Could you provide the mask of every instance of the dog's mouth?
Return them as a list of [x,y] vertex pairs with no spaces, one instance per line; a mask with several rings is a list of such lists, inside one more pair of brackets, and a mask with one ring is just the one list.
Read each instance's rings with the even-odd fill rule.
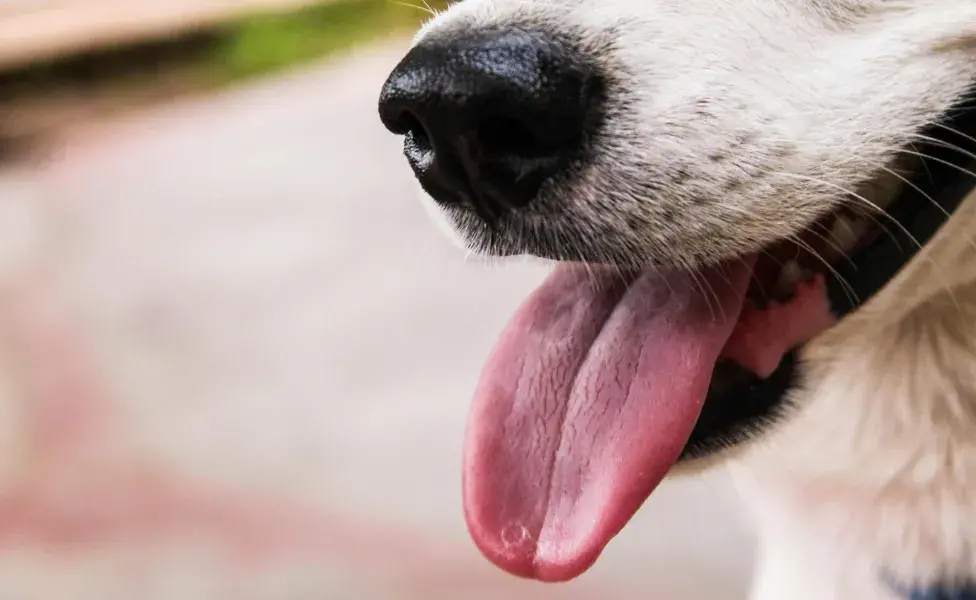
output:
[[663,271],[657,268],[627,274],[612,266],[562,262],[514,315],[485,366],[473,405],[465,451],[464,498],[467,521],[474,540],[489,560],[513,574],[549,581],[569,580],[585,571],[679,460],[695,457],[734,441],[763,419],[770,419],[794,383],[798,350],[882,288],[937,230],[972,185],[958,140],[926,151],[934,161],[907,183],[882,215],[833,213],[792,240],[695,272]]
[[720,403],[715,394],[739,381],[769,378],[789,350],[801,345],[834,323],[823,273],[808,269],[815,249],[791,243],[695,272],[663,271],[653,267],[637,273],[622,273],[613,266],[562,263],[515,314],[487,363],[475,399],[466,448],[465,495],[467,518],[476,542],[493,561],[509,571],[546,580],[567,580],[586,569],[685,452],[707,397]]

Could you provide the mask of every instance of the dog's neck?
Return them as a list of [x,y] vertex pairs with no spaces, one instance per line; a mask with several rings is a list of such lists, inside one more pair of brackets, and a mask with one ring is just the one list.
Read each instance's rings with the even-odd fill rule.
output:
[[[976,574],[976,498],[972,497],[972,483],[976,477],[976,313],[976,192],[971,192],[925,248],[886,287],[860,309],[806,348],[803,357],[810,363],[809,384],[795,396],[795,407],[774,432],[742,457],[750,479],[778,498],[777,504],[808,526],[811,537],[831,531],[836,552],[876,558],[900,581],[916,582],[920,573],[938,582]],[[941,518],[947,510],[954,512],[953,519]]]
[[[875,472],[881,481],[890,481],[897,473],[877,473],[878,462],[894,463],[901,476],[910,463],[912,440],[921,435],[917,442],[926,446],[925,456],[932,457],[931,430],[944,432],[943,441],[949,445],[954,441],[967,450],[976,446],[976,294],[976,197],[975,190],[963,200],[953,216],[889,285],[853,314],[806,347],[801,358],[810,365],[809,382],[793,399],[794,406],[770,444],[787,443],[792,447],[788,455],[798,461],[789,467],[835,474]],[[841,424],[832,417],[817,422],[835,425],[831,430],[796,431],[820,411],[832,411],[839,403],[844,405],[836,413],[850,416]],[[815,448],[808,457],[794,449],[798,441],[811,440]],[[903,448],[905,462],[896,458],[880,459],[875,453],[896,454]],[[872,468],[863,470],[859,460],[869,460]],[[824,452],[834,446],[836,452]]]

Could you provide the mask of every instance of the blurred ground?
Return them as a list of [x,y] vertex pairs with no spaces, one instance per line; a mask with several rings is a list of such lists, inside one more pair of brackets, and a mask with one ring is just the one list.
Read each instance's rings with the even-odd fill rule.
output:
[[511,579],[482,560],[467,537],[460,509],[460,450],[467,405],[481,362],[509,314],[544,272],[531,264],[484,265],[467,261],[429,224],[395,139],[383,131],[375,115],[376,93],[403,46],[394,44],[238,91],[76,128],[41,166],[6,170],[0,176],[0,592],[0,599],[56,600],[133,598],[196,600],[620,599],[707,600],[744,597],[753,541],[723,475],[666,484],[591,573],[568,586],[542,586]]

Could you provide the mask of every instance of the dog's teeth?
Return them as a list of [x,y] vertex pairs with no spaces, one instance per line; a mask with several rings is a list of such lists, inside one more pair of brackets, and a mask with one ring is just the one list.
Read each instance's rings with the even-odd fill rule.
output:
[[797,283],[803,276],[803,270],[796,260],[791,260],[783,265],[782,269],[773,294],[773,298],[788,298],[792,293]]
[[904,180],[898,175],[893,172],[887,172],[882,174],[876,179],[868,195],[871,202],[879,211],[884,211],[891,205],[899,190],[904,184]]
[[885,211],[892,203],[897,196],[899,190],[904,186],[904,179],[894,171],[887,171],[877,175],[870,183],[862,187],[859,191],[859,195],[866,205],[871,207],[871,212],[875,213]]
[[832,250],[835,252],[839,251],[846,252],[853,248],[868,226],[868,220],[863,218],[857,219],[843,213],[839,213],[836,217],[830,232],[830,238],[833,246]]

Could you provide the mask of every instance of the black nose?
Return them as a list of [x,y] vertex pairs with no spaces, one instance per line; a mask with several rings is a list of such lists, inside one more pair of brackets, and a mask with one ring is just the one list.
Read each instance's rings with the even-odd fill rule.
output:
[[463,36],[448,42],[429,42],[416,45],[393,71],[382,90],[379,106],[382,121],[391,132],[405,135],[404,151],[423,188],[441,204],[466,205],[488,220],[494,220],[505,210],[526,206],[536,195],[541,185],[574,158],[590,125],[598,89],[597,78],[565,46],[534,32],[507,31]]

